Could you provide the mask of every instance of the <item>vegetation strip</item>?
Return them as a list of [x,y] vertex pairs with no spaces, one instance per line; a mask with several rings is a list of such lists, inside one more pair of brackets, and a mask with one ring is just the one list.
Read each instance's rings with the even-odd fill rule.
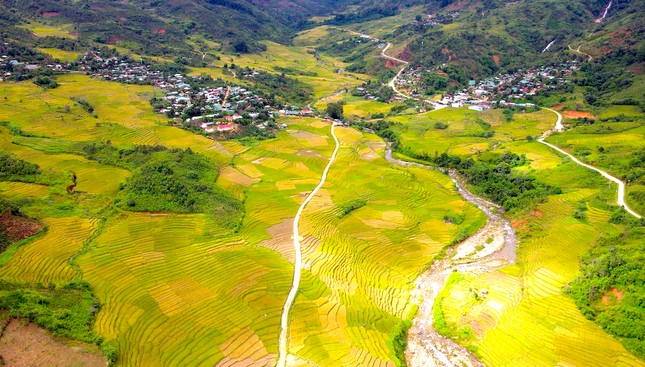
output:
[[[577,164],[589,169],[596,171],[609,180],[616,183],[618,186],[617,204],[625,209],[628,213],[641,220],[641,215],[630,209],[624,199],[625,195],[625,183],[621,180],[600,169],[582,162],[562,149],[544,140],[550,135],[551,131],[547,131],[542,137],[538,139],[539,142],[550,147],[567,156]],[[562,115],[558,112],[554,110],[546,108],[546,109],[555,113],[558,117],[554,131],[562,131],[563,127],[561,123],[562,119]]]
[[334,131],[334,125],[332,122],[331,129],[331,133],[336,145],[331,157],[322,174],[320,182],[301,204],[293,221],[293,237],[295,253],[294,272],[292,287],[285,302],[281,318],[281,327],[279,343],[279,358],[277,366],[282,367],[286,366],[287,351],[288,347],[287,343],[287,339],[289,319],[289,314],[294,302],[299,289],[301,274],[302,257],[299,234],[299,221],[304,209],[309,202],[324,184],[328,173],[336,157],[340,146],[339,141]]

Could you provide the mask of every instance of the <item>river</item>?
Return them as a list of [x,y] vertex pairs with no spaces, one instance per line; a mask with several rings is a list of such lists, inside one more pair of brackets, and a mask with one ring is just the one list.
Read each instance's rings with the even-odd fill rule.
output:
[[[437,295],[444,286],[449,275],[453,272],[476,274],[490,272],[515,263],[516,259],[517,238],[509,220],[500,214],[501,208],[497,205],[468,191],[463,178],[454,169],[447,172],[461,195],[465,200],[475,205],[488,216],[487,224],[475,234],[450,249],[445,258],[434,262],[428,271],[421,275],[416,281],[411,296],[412,302],[418,303],[419,308],[408,334],[408,346],[405,353],[408,366],[413,367],[419,366],[430,367],[436,366],[457,367],[467,366],[480,367],[484,366],[471,352],[440,334],[434,329],[432,309]],[[434,167],[393,158],[391,148],[389,144],[384,158],[389,162],[404,167],[414,167],[435,170],[439,170]]]

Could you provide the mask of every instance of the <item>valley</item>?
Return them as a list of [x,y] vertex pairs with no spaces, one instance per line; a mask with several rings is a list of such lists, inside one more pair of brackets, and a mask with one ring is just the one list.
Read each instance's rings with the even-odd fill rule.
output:
[[[642,25],[637,25],[638,5],[621,1],[584,4],[576,0],[546,0],[539,11],[528,2],[425,2],[291,1],[269,6],[250,1],[129,2],[109,4],[91,0],[78,12],[70,2],[0,3],[2,79],[0,86],[0,209],[0,307],[7,320],[0,334],[0,360],[11,366],[69,348],[77,365],[150,366],[382,366],[645,366],[642,295],[645,193],[642,75]],[[24,325],[34,346],[20,355],[15,346],[17,324]],[[540,28],[533,37],[518,28],[520,14]],[[97,18],[105,12],[118,16],[112,22]]]

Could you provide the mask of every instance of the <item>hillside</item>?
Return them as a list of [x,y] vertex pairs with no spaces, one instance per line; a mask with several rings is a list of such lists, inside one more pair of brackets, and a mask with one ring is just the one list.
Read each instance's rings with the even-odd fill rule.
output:
[[[414,66],[437,69],[462,85],[470,79],[481,79],[501,72],[559,62],[566,59],[586,60],[585,52],[597,57],[615,52],[639,52],[637,63],[642,62],[643,35],[645,28],[640,18],[645,1],[614,1],[602,22],[595,22],[604,12],[608,2],[600,1],[587,2],[576,0],[542,0],[538,1],[432,1],[382,2],[377,7],[366,1],[341,17],[345,27],[372,35],[399,45],[397,52]],[[381,9],[389,9],[387,15],[376,20],[370,19],[376,13],[384,13]],[[333,19],[329,23],[339,23]]]
[[257,1],[235,0],[145,1],[141,0],[125,2],[90,0],[81,2],[48,0],[42,1],[25,1],[3,0],[0,4],[0,11],[5,25],[26,21],[44,22],[52,25],[68,27],[73,35],[81,40],[124,47],[138,53],[161,56],[182,55],[191,59],[192,49],[188,43],[192,36],[198,35],[221,44],[226,50],[245,53],[262,50],[257,41],[266,40],[288,42],[294,30],[310,16],[322,14],[342,5],[343,1],[282,1],[278,3]]
[[[644,288],[645,134],[645,0],[535,0],[280,0],[0,0],[0,330],[0,365],[22,365],[42,354],[91,351],[90,357],[102,366],[409,367],[442,366],[612,366],[645,367]],[[12,336],[23,330],[39,336],[38,352]],[[66,367],[77,354],[69,353],[69,358],[48,365]]]

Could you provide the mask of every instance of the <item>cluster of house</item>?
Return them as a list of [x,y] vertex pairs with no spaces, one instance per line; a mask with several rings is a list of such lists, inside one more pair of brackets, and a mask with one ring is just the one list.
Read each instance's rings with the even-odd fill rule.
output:
[[156,84],[164,81],[164,73],[160,71],[151,69],[149,65],[142,62],[135,62],[122,57],[101,55],[101,52],[97,50],[89,50],[78,61],[78,66],[79,70],[88,72],[91,77],[112,81],[136,84]]
[[[525,100],[542,92],[556,89],[560,86],[571,82],[567,78],[580,66],[575,60],[557,65],[545,66],[529,70],[520,69],[513,73],[505,73],[479,81],[469,80],[467,87],[453,93],[444,94],[442,99],[432,102],[437,109],[445,106],[458,107],[469,105],[471,109],[476,110],[490,109],[494,105],[524,107],[533,107],[532,103],[515,103],[507,101]],[[401,75],[396,82],[399,88],[406,91],[413,97],[423,100],[425,88],[422,84],[422,73],[436,73],[436,71],[418,68],[412,68]]]
[[472,110],[479,111],[487,110],[496,107],[508,107],[531,108],[535,108],[537,105],[530,103],[515,103],[504,100],[488,99],[489,98],[474,95],[467,90],[465,91],[444,95],[442,99],[437,101],[433,101],[432,103],[435,109],[439,109],[445,107],[461,108],[465,106]]
[[263,130],[269,126],[269,120],[277,116],[305,116],[312,115],[313,111],[295,106],[282,106],[262,95],[242,86],[224,85],[220,82],[212,81],[213,86],[203,86],[207,84],[200,77],[188,76],[178,73],[165,73],[152,68],[144,62],[138,62],[116,55],[102,55],[100,50],[89,50],[77,61],[78,69],[88,72],[90,77],[125,83],[154,85],[162,90],[164,95],[154,103],[156,112],[166,114],[168,117],[182,121],[184,125],[199,129],[206,133],[221,132],[236,130],[240,123],[252,124]]
[[362,97],[366,100],[375,101],[381,101],[381,98],[373,93],[373,90],[366,88],[362,86],[360,86],[351,91],[353,96],[358,96]]
[[0,83],[11,78],[17,68],[23,68],[28,71],[39,69],[43,67],[56,71],[62,71],[66,69],[62,64],[46,64],[42,63],[42,65],[37,63],[32,60],[32,62],[19,61],[16,57],[11,55],[11,47],[9,43],[5,42],[0,45]]
[[164,91],[162,102],[155,112],[163,113],[172,118],[182,119],[185,125],[200,129],[206,133],[221,132],[235,130],[240,122],[256,125],[259,129],[266,129],[274,118],[278,116],[306,116],[313,115],[313,111],[309,109],[301,109],[297,106],[285,106],[279,105],[274,101],[243,87],[230,85],[224,86],[201,86],[197,88],[193,88],[190,83],[196,77],[188,77],[180,74],[176,74],[155,85]]

